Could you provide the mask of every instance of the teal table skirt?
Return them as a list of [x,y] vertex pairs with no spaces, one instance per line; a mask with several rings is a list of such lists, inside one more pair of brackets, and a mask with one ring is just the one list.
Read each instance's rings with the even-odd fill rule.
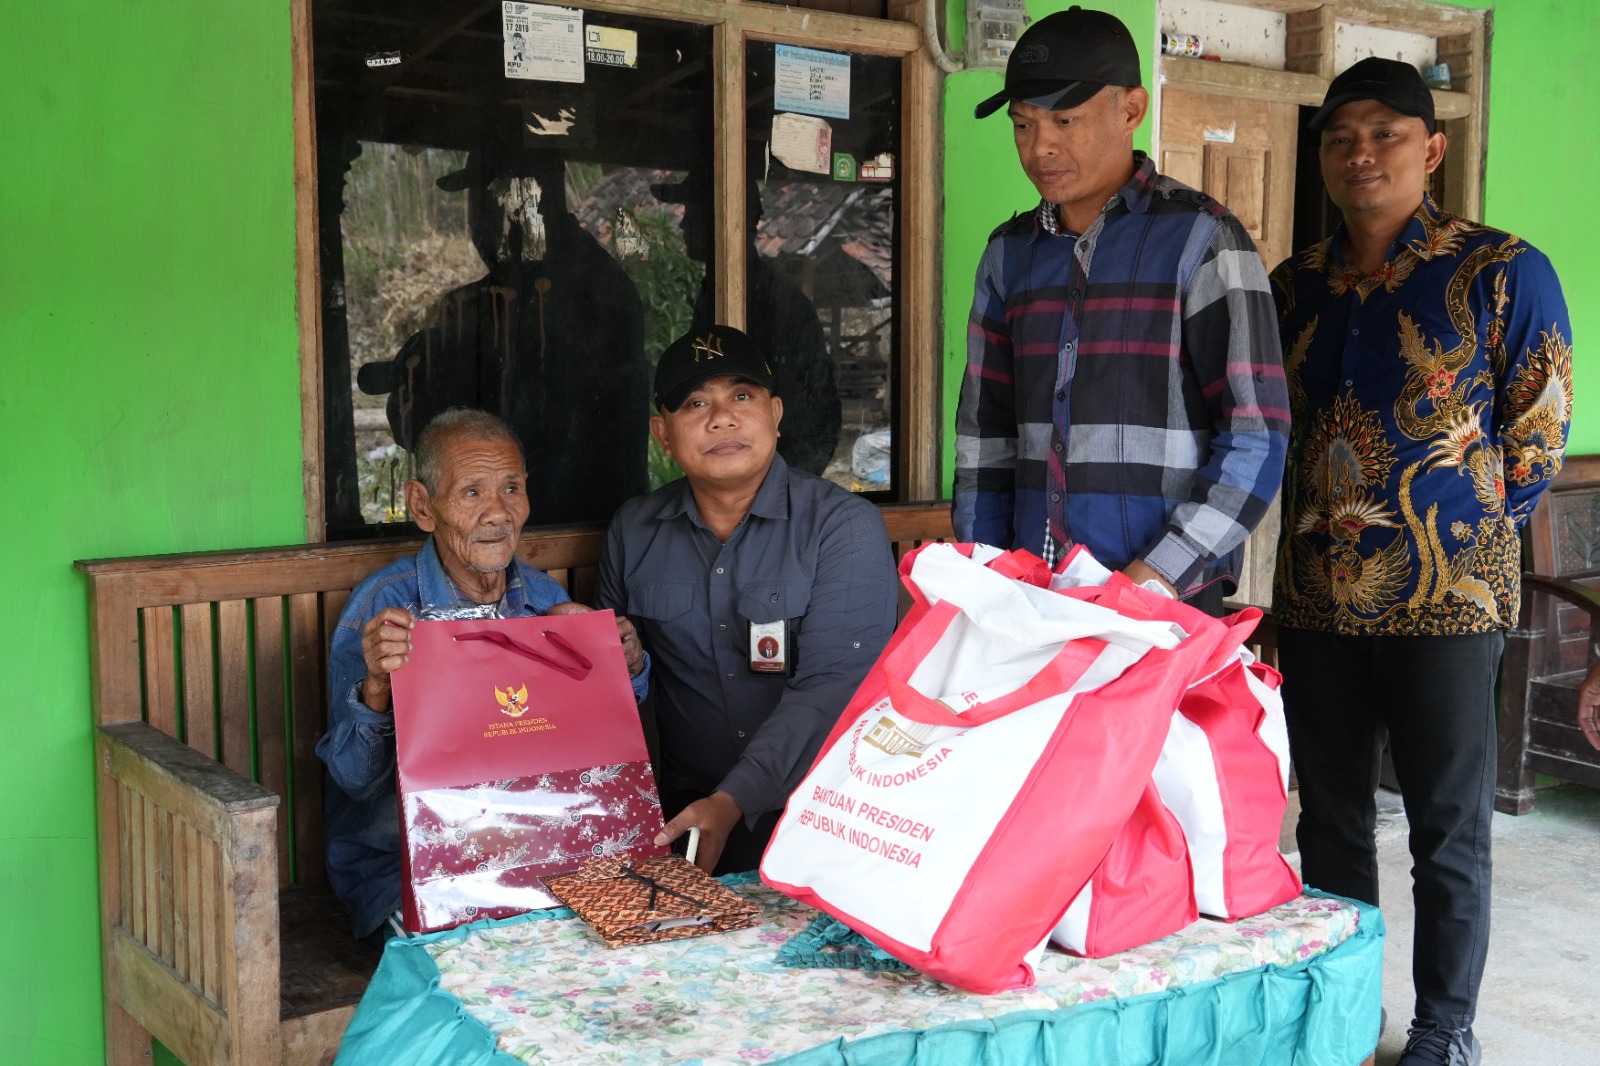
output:
[[567,910],[548,911],[390,943],[344,1038],[336,1066],[499,1066],[582,1063],[825,1066],[1068,1066],[1359,1066],[1377,1045],[1384,926],[1377,909],[1313,891],[1264,915],[1231,924],[1203,920],[1176,935],[1106,960],[1082,960],[1051,950],[1044,956],[1034,987],[992,996],[969,995],[915,973],[849,969],[791,969],[778,961],[779,948],[815,916],[812,911],[747,877],[728,880],[764,909],[758,928],[640,948],[608,949]]

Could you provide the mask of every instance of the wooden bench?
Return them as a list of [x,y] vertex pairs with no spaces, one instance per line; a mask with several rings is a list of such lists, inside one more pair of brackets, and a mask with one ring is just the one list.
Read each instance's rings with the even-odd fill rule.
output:
[[[321,828],[323,769],[313,750],[325,727],[327,639],[351,590],[362,578],[420,546],[414,539],[79,562],[87,578],[91,619],[107,1062],[120,1066],[149,1062],[152,1035],[190,1066],[217,1064],[316,1064],[329,1062],[377,962],[377,951],[351,939],[343,909],[326,889]],[[576,600],[592,602],[603,526],[527,532],[518,553],[565,585]],[[951,537],[948,503],[886,505],[882,510],[897,557],[918,544]]]
[[1589,746],[1575,720],[1577,689],[1588,666],[1600,656],[1600,488],[1600,456],[1570,456],[1530,521],[1525,560],[1530,572],[1523,575],[1521,617],[1508,635],[1501,676],[1496,810],[1520,815],[1533,809],[1536,774],[1600,788],[1600,753]]

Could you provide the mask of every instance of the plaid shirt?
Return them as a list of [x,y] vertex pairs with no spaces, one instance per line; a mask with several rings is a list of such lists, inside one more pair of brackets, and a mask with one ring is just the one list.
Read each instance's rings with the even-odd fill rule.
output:
[[1288,422],[1288,407],[1272,299],[1263,265],[1241,223],[1216,200],[1165,177],[1139,152],[1135,173],[1081,237],[1059,231],[1049,204],[994,231],[979,267],[968,333],[968,364],[957,413],[957,461],[953,513],[958,538],[1038,551],[1050,561],[1082,542],[1102,564],[1119,568],[1139,558],[1185,594],[1222,576],[1235,580],[1245,538],[1266,512],[1281,483]]

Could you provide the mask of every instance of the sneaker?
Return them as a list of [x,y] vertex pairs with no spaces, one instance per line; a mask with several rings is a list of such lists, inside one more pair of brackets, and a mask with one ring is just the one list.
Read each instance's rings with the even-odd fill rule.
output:
[[1480,1066],[1482,1055],[1481,1046],[1471,1030],[1451,1030],[1432,1024],[1412,1026],[1408,1031],[1408,1038],[1404,1051],[1395,1066]]

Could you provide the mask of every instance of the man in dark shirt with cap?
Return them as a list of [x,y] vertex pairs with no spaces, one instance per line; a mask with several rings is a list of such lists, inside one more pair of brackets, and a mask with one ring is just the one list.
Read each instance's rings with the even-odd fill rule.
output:
[[957,457],[953,515],[957,538],[1034,551],[1053,563],[1075,543],[1137,582],[1157,584],[1215,613],[1237,580],[1244,542],[1279,490],[1287,424],[1287,403],[1265,269],[1243,225],[1216,200],[1161,175],[1131,141],[1148,108],[1136,47],[1123,24],[1110,14],[1073,7],[1036,21],[1020,38],[1007,66],[1004,89],[975,109],[978,119],[1006,107],[1022,166],[1042,197],[1038,206],[994,231],[980,265],[969,326],[968,366],[956,415]]
[[1416,68],[1372,56],[1335,77],[1309,126],[1318,136],[1323,181],[1343,220],[1334,235],[1284,262],[1273,272],[1293,421],[1274,596],[1286,717],[1302,806],[1297,832],[1306,883],[1378,904],[1374,795],[1385,737],[1404,799],[1413,865],[1415,1016],[1399,1066],[1476,1066],[1481,1050],[1472,1029],[1490,929],[1490,833],[1496,762],[1495,682],[1507,627],[1519,617],[1520,530],[1561,465],[1572,399],[1570,327],[1561,288],[1549,260],[1525,241],[1441,210],[1426,188],[1446,149],[1430,93]]
[[870,503],[821,478],[791,468],[776,450],[783,410],[768,357],[737,329],[714,325],[676,340],[662,355],[656,370],[651,432],[686,476],[623,504],[612,521],[600,567],[599,605],[632,619],[651,658],[661,751],[662,804],[668,819],[662,844],[697,826],[701,833],[697,865],[719,873],[755,869],[785,803],[894,628],[898,601],[895,566],[882,519]]

